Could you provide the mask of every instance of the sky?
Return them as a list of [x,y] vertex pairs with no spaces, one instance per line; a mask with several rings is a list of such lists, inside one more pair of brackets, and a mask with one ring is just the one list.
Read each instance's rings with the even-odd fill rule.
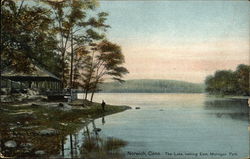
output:
[[104,11],[109,13],[107,23],[112,26],[107,33],[108,39],[122,47],[126,62],[124,66],[131,72],[124,79],[162,79],[181,80],[198,83],[202,83],[207,75],[213,74],[217,70],[228,69],[235,70],[238,64],[249,64],[249,50],[250,34],[249,30],[250,24],[249,18],[250,8],[250,3],[247,1],[101,1],[97,11]]

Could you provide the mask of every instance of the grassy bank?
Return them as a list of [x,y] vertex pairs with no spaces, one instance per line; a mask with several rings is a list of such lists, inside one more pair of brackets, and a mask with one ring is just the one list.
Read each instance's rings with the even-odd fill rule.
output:
[[[103,111],[99,103],[91,103],[87,101],[78,100],[72,102],[68,104],[62,103],[32,102],[21,103],[11,104],[2,104],[0,114],[0,124],[1,145],[2,153],[6,156],[25,157],[38,156],[37,152],[42,151],[49,156],[58,154],[60,151],[62,143],[65,141],[65,137],[69,134],[72,134],[85,125],[93,119],[104,116],[124,111],[131,108],[127,106],[117,106],[107,105],[105,111]],[[10,147],[6,147],[5,143],[11,140],[16,142],[16,146],[12,148]]]

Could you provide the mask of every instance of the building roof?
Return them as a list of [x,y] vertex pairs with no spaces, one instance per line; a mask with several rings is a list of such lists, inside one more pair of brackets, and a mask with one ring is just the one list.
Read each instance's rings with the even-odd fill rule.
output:
[[18,72],[14,69],[10,67],[6,68],[3,72],[2,70],[2,77],[14,81],[59,81],[57,82],[62,81],[59,78],[43,68],[33,64],[31,64],[31,68],[32,67],[35,69],[30,73],[28,73]]

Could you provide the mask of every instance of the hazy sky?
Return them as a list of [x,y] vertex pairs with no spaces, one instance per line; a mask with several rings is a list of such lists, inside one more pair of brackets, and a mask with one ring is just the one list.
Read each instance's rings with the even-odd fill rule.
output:
[[235,69],[239,63],[249,64],[249,32],[250,22],[249,23],[250,3],[246,1],[181,1],[101,1],[99,10],[109,12],[108,23],[112,27],[107,34],[110,40],[121,45],[126,59],[126,66],[130,72],[125,79],[169,79],[184,80],[192,82],[203,82],[206,76],[219,69]]

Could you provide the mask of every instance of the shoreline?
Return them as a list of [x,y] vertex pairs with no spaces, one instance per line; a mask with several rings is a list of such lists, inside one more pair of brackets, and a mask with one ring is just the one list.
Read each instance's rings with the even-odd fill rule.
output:
[[[3,104],[1,105],[0,118],[1,125],[0,129],[1,141],[4,144],[9,141],[15,142],[15,147],[7,147],[5,146],[1,153],[7,157],[38,157],[42,155],[38,152],[44,152],[41,154],[44,156],[59,155],[61,147],[61,142],[64,142],[66,140],[66,136],[73,134],[93,120],[97,119],[101,117],[110,115],[122,112],[132,108],[128,106],[106,105],[106,110],[102,112],[101,104],[93,102],[91,104],[87,101],[81,100],[77,100],[78,104],[77,106],[75,101],[70,103],[64,102],[45,102],[33,101],[21,103]],[[33,145],[28,148],[22,145]],[[78,105],[81,103],[85,106]]]
[[250,99],[250,96],[244,96],[230,95],[220,95],[206,94],[211,97],[221,98],[234,99],[243,99],[247,100]]

